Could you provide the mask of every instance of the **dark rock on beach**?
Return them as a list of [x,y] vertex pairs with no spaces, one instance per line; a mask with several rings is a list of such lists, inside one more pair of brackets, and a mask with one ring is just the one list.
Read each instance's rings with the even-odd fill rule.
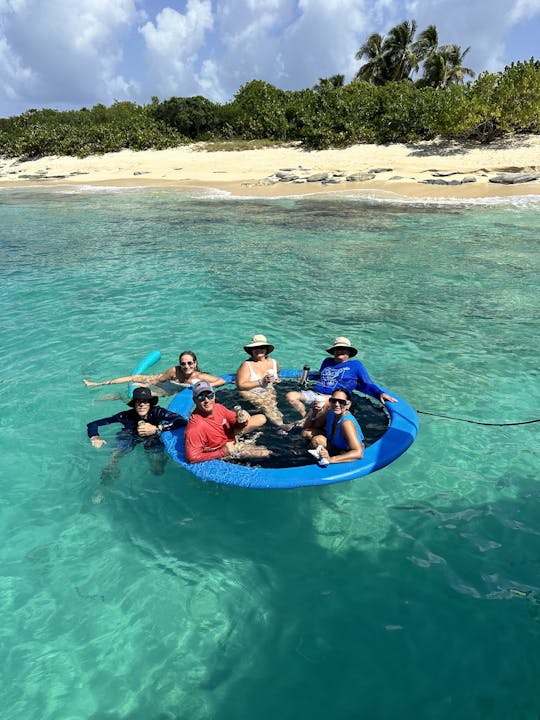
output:
[[368,181],[374,179],[375,175],[374,173],[361,172],[355,173],[347,176],[347,181],[352,182],[359,182]]
[[307,177],[307,182],[322,182],[328,179],[329,175],[329,173],[324,172],[322,173],[318,173],[311,175]]
[[508,184],[526,183],[540,179],[540,173],[532,172],[527,173],[501,173],[489,179],[489,182],[493,183]]
[[438,185],[449,186],[454,186],[463,184],[461,180],[445,180],[441,178],[432,178],[419,181],[422,184]]

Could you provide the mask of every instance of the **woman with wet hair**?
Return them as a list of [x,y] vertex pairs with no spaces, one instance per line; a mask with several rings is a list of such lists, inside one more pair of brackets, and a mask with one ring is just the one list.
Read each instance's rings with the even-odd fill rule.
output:
[[132,382],[140,386],[159,385],[170,383],[178,389],[179,387],[190,386],[199,381],[204,380],[210,383],[214,388],[226,384],[226,380],[201,371],[199,367],[196,355],[192,350],[185,350],[179,356],[179,364],[168,368],[164,373],[151,375],[142,375],[144,374],[126,376],[99,382],[95,382],[84,379],[83,382],[87,387],[96,387],[100,386],[122,384]]

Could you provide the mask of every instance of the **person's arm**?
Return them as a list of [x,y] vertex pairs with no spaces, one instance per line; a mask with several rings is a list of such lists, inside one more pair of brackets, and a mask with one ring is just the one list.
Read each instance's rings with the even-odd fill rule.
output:
[[384,404],[386,401],[395,402],[398,400],[385,392],[376,384],[372,381],[366,368],[360,361],[357,361],[357,373],[356,388],[361,391],[379,400]]
[[164,382],[170,380],[176,380],[176,366],[171,366],[163,373],[156,375],[152,376],[152,384],[160,382]]
[[181,415],[164,408],[158,406],[158,419],[159,421],[158,426],[161,431],[171,431],[187,425],[187,420]]
[[254,381],[250,379],[250,375],[249,370],[248,361],[245,361],[240,367],[237,372],[236,379],[236,385],[239,390],[250,390],[260,386],[264,385],[263,381],[260,378]]
[[226,419],[230,427],[234,428],[234,430],[241,430],[245,428],[248,424],[251,416],[246,410],[242,410],[247,418],[242,422],[238,422],[238,417],[236,412],[225,407],[221,406],[224,418]]
[[201,372],[199,375],[198,380],[205,380],[211,384],[215,388],[225,385],[226,381],[222,378],[214,376],[210,374]]
[[122,422],[122,417],[124,413],[120,412],[112,416],[93,421],[87,424],[87,433],[92,445],[95,447],[100,447],[107,442],[99,436],[98,428],[107,425]]
[[109,385],[123,384],[131,382],[152,384],[158,376],[154,375],[142,375],[139,374],[135,375],[125,376],[105,381],[95,382],[85,379],[82,380],[86,387],[95,387]]
[[321,456],[327,458],[330,464],[342,463],[362,459],[363,455],[363,445],[358,436],[356,427],[352,420],[344,419],[341,426],[343,435],[349,447],[348,451],[338,455],[330,456],[326,448],[321,448]]

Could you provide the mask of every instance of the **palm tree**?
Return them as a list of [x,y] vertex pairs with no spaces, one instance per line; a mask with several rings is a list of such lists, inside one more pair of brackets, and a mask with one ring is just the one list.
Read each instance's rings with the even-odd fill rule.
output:
[[421,32],[418,38],[413,45],[413,50],[417,56],[423,61],[431,57],[438,50],[438,32],[435,25],[429,25],[426,29]]
[[385,40],[381,34],[377,33],[373,33],[360,48],[354,57],[360,61],[365,57],[369,60],[360,67],[355,77],[360,80],[364,80],[373,84],[379,85],[385,82],[389,79],[386,59]]
[[419,64],[421,59],[415,51],[414,37],[417,29],[417,24],[415,20],[405,21],[397,25],[390,30],[383,44],[383,47],[389,69],[391,79],[397,81],[409,79],[411,72],[418,70]]
[[337,74],[326,78],[319,78],[319,82],[313,86],[313,90],[318,91],[322,90],[324,88],[336,88],[343,87],[345,82],[345,75],[341,74]]
[[418,83],[421,86],[428,86],[440,89],[444,89],[451,84],[463,84],[465,76],[475,77],[475,73],[472,69],[463,65],[463,61],[470,49],[469,47],[462,51],[459,45],[452,44],[440,46],[432,55],[426,58],[423,67],[423,76]]
[[389,81],[410,80],[413,73],[417,72],[423,62],[423,77],[416,83],[420,86],[444,88],[453,83],[462,84],[466,75],[474,78],[474,71],[463,65],[463,61],[470,48],[461,51],[460,45],[438,45],[438,33],[435,25],[430,25],[415,38],[417,24],[415,20],[401,22],[390,30],[386,36],[373,32],[355,55],[357,61],[367,57],[367,62],[361,66],[355,77],[379,85]]

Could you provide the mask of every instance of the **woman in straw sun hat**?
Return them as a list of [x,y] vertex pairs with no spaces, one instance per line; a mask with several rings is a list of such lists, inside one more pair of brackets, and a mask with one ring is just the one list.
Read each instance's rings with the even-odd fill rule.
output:
[[266,336],[257,334],[244,346],[244,350],[250,357],[241,364],[236,375],[236,384],[241,398],[247,401],[253,406],[263,412],[271,422],[279,427],[283,426],[283,416],[277,405],[277,397],[274,384],[280,382],[279,374],[280,370],[280,365],[275,359],[268,357],[274,350],[274,345],[268,342]]
[[[384,404],[386,401],[395,402],[396,400],[372,381],[364,365],[358,360],[353,360],[358,351],[347,337],[338,336],[326,351],[332,357],[324,359],[319,371],[319,379],[313,390],[293,391],[287,393],[287,399],[294,409],[298,411],[302,417],[306,417],[306,405],[323,406],[327,411],[329,397],[336,388],[344,388],[351,392],[356,389],[375,398]],[[318,413],[318,419],[322,427],[326,413]]]

